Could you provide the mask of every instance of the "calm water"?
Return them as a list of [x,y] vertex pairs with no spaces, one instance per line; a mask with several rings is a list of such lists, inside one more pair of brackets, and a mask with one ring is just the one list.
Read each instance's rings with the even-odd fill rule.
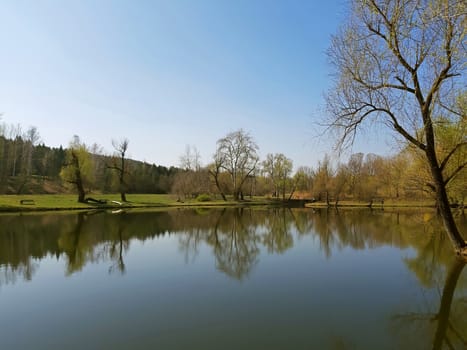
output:
[[[17,215],[0,215],[0,349],[422,349],[467,348],[467,269],[453,258],[448,240],[431,212],[405,211],[315,211],[308,209],[211,209],[132,212],[114,214],[102,212]],[[467,233],[465,219],[460,218],[461,232]]]

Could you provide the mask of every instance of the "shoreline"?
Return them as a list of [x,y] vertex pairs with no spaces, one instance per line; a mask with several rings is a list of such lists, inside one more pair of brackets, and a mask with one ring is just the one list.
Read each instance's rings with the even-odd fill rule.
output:
[[334,202],[313,202],[301,199],[296,199],[289,201],[260,197],[249,198],[242,201],[216,199],[209,201],[198,201],[191,199],[184,201],[176,200],[172,195],[128,194],[129,202],[120,202],[118,194],[95,195],[107,203],[78,203],[75,195],[45,195],[0,195],[0,213],[46,212],[96,210],[143,209],[202,208],[239,207],[287,207],[317,209],[356,208],[366,208],[378,210],[396,208],[435,208],[433,201],[402,201],[388,200],[383,203],[377,202],[371,205],[367,202],[351,201],[340,201],[336,207]]

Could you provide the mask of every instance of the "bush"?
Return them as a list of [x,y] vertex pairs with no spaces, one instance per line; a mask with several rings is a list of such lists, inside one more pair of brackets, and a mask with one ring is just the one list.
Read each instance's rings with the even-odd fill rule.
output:
[[196,200],[200,202],[206,202],[211,201],[211,199],[210,195],[206,194],[201,194],[197,196]]

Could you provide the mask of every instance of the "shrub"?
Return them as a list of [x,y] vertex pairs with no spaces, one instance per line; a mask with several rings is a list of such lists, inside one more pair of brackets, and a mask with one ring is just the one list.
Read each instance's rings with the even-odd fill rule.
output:
[[197,196],[196,200],[200,202],[204,202],[211,201],[211,199],[210,195],[206,194],[201,194]]

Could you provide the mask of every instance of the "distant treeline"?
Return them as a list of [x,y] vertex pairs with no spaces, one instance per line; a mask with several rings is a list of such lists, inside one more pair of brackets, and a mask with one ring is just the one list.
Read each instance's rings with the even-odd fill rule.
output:
[[[51,148],[39,142],[40,138],[36,128],[32,127],[22,134],[20,127],[0,124],[0,194],[42,193],[76,193],[76,183],[81,182],[86,193],[137,193],[160,194],[172,193],[180,199],[195,198],[206,200],[213,198],[224,198],[245,199],[252,196],[266,196],[286,200],[292,198],[314,199],[336,204],[341,200],[380,201],[385,199],[434,200],[434,189],[429,168],[419,150],[407,145],[396,155],[383,157],[375,154],[354,153],[344,162],[337,162],[325,153],[315,167],[301,166],[293,170],[293,161],[283,154],[267,154],[264,160],[260,160],[257,152],[259,148],[250,134],[240,129],[218,140],[213,158],[205,165],[201,165],[199,153],[195,146],[187,146],[185,153],[180,156],[180,168],[151,164],[126,158],[125,154],[130,140],[113,141],[115,152],[107,156],[99,145],[84,145],[76,135],[68,147]],[[464,166],[466,154],[463,149],[451,156],[445,166],[447,191],[451,202],[462,203],[467,195],[467,172]],[[446,153],[444,145],[457,140],[459,132],[454,128],[444,129],[440,138],[439,155]],[[79,180],[75,175],[78,169],[80,173]]]
[[[2,125],[0,135],[0,194],[45,193],[61,193],[73,191],[73,188],[68,187],[59,175],[66,161],[67,149],[61,146],[57,148],[47,146],[39,142],[39,135],[36,128],[30,128],[26,133],[21,133],[19,127],[15,128]],[[167,167],[129,159],[127,163],[129,180],[128,185],[128,193],[169,193],[172,185],[172,179],[179,169],[172,167]],[[90,156],[93,162],[93,166],[88,191],[98,191],[104,193],[114,192],[118,191],[118,184],[117,173],[110,168],[112,161],[112,156],[103,155],[100,148],[95,145],[90,148]]]

